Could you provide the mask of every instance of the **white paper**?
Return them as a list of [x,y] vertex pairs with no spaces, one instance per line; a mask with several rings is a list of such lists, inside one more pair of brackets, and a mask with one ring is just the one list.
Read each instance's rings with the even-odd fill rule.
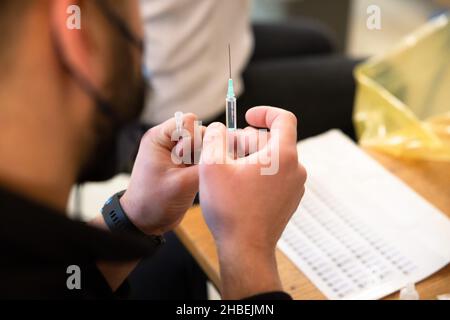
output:
[[338,131],[334,130],[317,137],[308,139],[298,145],[300,160],[309,172],[305,195],[300,206],[287,227],[278,245],[281,249],[319,289],[328,299],[379,299],[404,287],[409,283],[417,283],[450,263],[450,220],[443,214],[361,150],[349,139]]

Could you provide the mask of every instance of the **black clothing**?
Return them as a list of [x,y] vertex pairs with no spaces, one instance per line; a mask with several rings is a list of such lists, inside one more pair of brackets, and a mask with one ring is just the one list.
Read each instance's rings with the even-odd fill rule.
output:
[[[126,234],[113,234],[67,218],[64,213],[50,208],[0,187],[0,299],[105,299],[128,298],[130,290],[126,281],[114,294],[96,265],[96,261],[123,262],[137,260],[154,254],[150,240]],[[80,270],[81,289],[70,290],[67,281],[74,274],[67,269],[71,266],[77,266]],[[288,295],[277,292],[250,297],[254,300],[263,299],[288,299]]]
[[[112,291],[96,266],[96,261],[130,261],[139,259],[144,256],[151,254],[151,246],[148,240],[127,235],[112,234],[89,226],[83,223],[69,220],[64,213],[52,209],[0,188],[0,298],[13,299],[20,298],[35,299],[111,299],[117,297]],[[69,290],[66,283],[71,273],[67,274],[67,268],[72,265],[79,266],[81,273],[81,290]],[[118,291],[122,294],[126,294],[126,285]]]
[[130,287],[130,299],[139,300],[207,300],[207,276],[189,252],[173,232],[164,235],[166,242],[155,254],[140,261],[140,262],[130,275],[128,279]]

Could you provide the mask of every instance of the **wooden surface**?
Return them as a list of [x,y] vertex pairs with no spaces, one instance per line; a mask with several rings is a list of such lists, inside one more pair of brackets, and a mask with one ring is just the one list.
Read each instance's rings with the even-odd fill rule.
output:
[[[450,217],[450,164],[397,159],[374,151],[366,151],[387,169],[404,181],[413,189]],[[204,221],[199,207],[194,207],[187,214],[181,225],[176,231],[181,240],[196,259],[215,285],[220,289],[220,280],[218,260],[214,241]],[[325,297],[283,253],[278,250],[277,254],[279,270],[284,289],[296,299],[325,299]],[[416,285],[422,299],[435,299],[438,294],[450,293],[450,265]],[[398,292],[387,297],[387,299],[398,299]]]

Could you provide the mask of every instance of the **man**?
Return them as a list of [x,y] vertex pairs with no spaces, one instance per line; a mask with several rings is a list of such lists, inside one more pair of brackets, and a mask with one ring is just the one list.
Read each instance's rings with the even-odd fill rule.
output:
[[[154,252],[160,244],[162,235],[176,226],[192,203],[196,192],[200,192],[203,212],[216,241],[220,262],[223,298],[238,299],[253,297],[288,298],[282,291],[275,259],[275,246],[288,220],[297,207],[303,194],[306,173],[298,162],[296,147],[296,117],[281,109],[265,107],[254,108],[246,114],[250,126],[271,129],[271,138],[262,149],[248,156],[255,157],[261,152],[279,147],[279,172],[267,177],[260,174],[261,165],[240,159],[230,159],[224,150],[226,130],[223,125],[216,123],[205,129],[201,165],[177,165],[171,160],[172,150],[186,144],[189,138],[174,143],[171,135],[176,129],[175,119],[169,120],[147,132],[143,139],[127,192],[114,195],[106,204],[103,211],[88,225],[69,220],[64,213],[70,190],[75,182],[108,178],[111,173],[107,160],[114,163],[115,138],[119,129],[137,117],[142,109],[145,85],[141,74],[142,36],[137,1],[96,0],[92,1],[71,0],[23,1],[0,2],[0,26],[6,35],[1,39],[0,64],[2,83],[0,90],[0,232],[0,275],[0,296],[7,298],[110,298],[126,296],[126,278],[141,258]],[[67,10],[74,4],[81,8],[81,29],[70,29],[67,23]],[[193,136],[196,116],[188,113],[184,118],[184,128]],[[80,283],[69,275],[78,271]]]

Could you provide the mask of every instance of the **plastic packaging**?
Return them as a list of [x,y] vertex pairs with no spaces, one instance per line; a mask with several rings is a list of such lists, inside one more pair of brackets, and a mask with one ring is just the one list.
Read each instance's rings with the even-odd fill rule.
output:
[[442,15],[427,24],[416,32],[404,39],[395,49],[383,56],[373,58],[357,67],[355,74],[358,84],[354,116],[355,124],[360,145],[378,149],[396,156],[450,162],[450,25],[448,16]]

